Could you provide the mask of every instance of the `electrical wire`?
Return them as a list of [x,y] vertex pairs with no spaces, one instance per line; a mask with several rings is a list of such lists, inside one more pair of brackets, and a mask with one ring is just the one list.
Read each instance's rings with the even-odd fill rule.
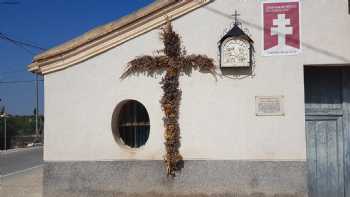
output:
[[[5,84],[12,84],[27,83],[32,83],[37,81],[35,80],[19,80],[17,81],[0,81],[0,85]],[[45,80],[38,80],[38,82],[42,82]]]
[[44,51],[45,49],[46,51],[46,49],[42,47],[31,43],[18,40],[11,38],[8,34],[2,33],[0,31],[0,38],[7,40],[11,42],[19,44],[25,46],[33,48]]
[[0,32],[0,39],[7,41],[21,48],[32,55],[35,55],[35,53],[27,48],[31,48],[42,51],[46,50],[45,48],[35,45],[31,43],[26,42],[18,40],[12,38],[8,35]]
[[3,1],[1,2],[0,3],[0,4],[7,5],[16,5],[21,3],[17,1]]
[[[0,33],[0,39],[7,41],[19,47],[29,53],[33,55],[35,54],[30,50],[27,48],[32,48],[43,51],[46,50],[45,48],[35,45],[31,43],[17,40],[12,38],[6,34],[1,32]],[[37,81],[35,80],[25,80],[21,81],[0,81],[1,86],[2,85],[7,84],[11,84],[28,83],[32,83]],[[0,75],[11,74],[22,72],[24,71],[22,70],[12,70],[14,71],[9,71],[1,73],[0,74]],[[44,81],[42,80],[37,80],[40,81]]]
[[29,72],[27,70],[21,69],[16,69],[18,70],[13,70],[2,72],[0,72],[0,76],[3,75],[9,75],[19,73]]

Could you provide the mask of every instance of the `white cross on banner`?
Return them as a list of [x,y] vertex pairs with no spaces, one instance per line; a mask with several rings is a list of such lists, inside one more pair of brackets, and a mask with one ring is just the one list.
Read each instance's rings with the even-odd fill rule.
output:
[[301,52],[300,29],[300,5],[299,0],[268,0],[262,2],[263,24],[264,31],[263,32],[263,47],[262,54],[263,56],[282,55],[293,55],[297,54]]

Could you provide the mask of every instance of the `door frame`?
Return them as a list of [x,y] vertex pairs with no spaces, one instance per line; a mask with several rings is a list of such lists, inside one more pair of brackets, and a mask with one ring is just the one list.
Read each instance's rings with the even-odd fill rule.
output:
[[[327,114],[321,111],[310,112],[306,110],[306,103],[304,104],[305,112],[305,141],[307,136],[306,125],[306,120],[313,120],[316,118],[321,118],[323,114],[336,117],[342,116],[342,120],[343,129],[342,127],[343,141],[343,157],[344,191],[344,197],[350,197],[350,67],[342,66],[337,66],[336,68],[341,69],[342,75],[342,111],[336,110]],[[304,66],[304,73],[306,67],[326,68],[335,67],[333,66]],[[305,89],[305,82],[304,87]],[[309,174],[308,179],[309,181]]]
[[343,102],[342,106],[343,110],[343,135],[344,139],[343,144],[344,144],[343,148],[344,152],[343,159],[344,157],[344,181],[345,195],[346,197],[350,196],[350,68],[346,67],[342,67],[342,78],[343,92],[342,90],[343,98]]
[[[338,170],[345,176],[344,152],[344,144],[343,119],[343,115],[340,113],[328,113],[320,114],[322,113],[319,113],[315,114],[307,114],[305,118],[306,119],[306,123],[307,125],[307,121],[335,121],[340,128],[338,128],[336,132],[337,138],[337,150],[341,152],[342,153],[341,157],[341,161],[338,161],[337,165],[342,167]],[[309,193],[315,191],[310,190],[315,182],[314,178],[313,180],[315,174],[313,175],[309,174],[312,172],[308,171],[307,181],[308,185]],[[338,180],[341,185],[338,186],[342,186],[343,190],[338,193],[345,197],[345,177],[338,177],[342,180]],[[307,152],[307,169],[309,170],[310,168],[310,158],[312,161],[317,158],[312,157],[308,157],[309,156],[309,152]],[[306,131],[306,139],[308,142],[308,138],[310,135],[310,131]],[[307,146],[309,146],[309,143],[307,143]],[[341,139],[341,141],[338,140]]]

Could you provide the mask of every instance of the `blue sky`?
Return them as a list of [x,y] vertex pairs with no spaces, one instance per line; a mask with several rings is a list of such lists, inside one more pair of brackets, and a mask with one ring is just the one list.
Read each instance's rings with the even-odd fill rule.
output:
[[[52,0],[0,0],[0,31],[1,32],[14,39],[34,44],[43,48],[50,48],[69,40],[95,27],[109,22],[128,14],[153,2],[153,0]],[[34,55],[39,53],[40,51],[31,48],[29,52],[4,40],[0,39],[0,96],[1,100],[0,105],[6,105],[6,111],[10,113],[19,115],[32,114],[35,107],[35,82],[19,83],[10,83],[16,81],[30,81],[35,79],[34,75],[26,71],[26,65],[30,64]],[[43,110],[43,82],[40,82],[39,108],[42,113]],[[15,1],[20,3],[13,5],[1,4],[1,2],[7,2],[10,1]]]

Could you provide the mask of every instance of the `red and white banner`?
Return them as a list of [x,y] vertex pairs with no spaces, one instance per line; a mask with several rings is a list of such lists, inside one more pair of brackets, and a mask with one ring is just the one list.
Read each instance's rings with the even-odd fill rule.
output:
[[263,32],[263,49],[262,56],[283,55],[293,55],[297,54],[301,51],[300,30],[300,4],[299,0],[271,0],[262,2],[263,24],[264,31]]

